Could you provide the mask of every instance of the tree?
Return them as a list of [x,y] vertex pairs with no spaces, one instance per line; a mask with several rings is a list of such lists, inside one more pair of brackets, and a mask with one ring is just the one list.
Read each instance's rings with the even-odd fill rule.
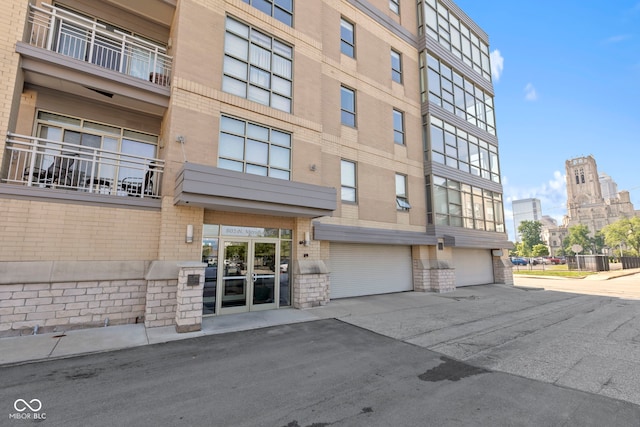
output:
[[549,254],[549,250],[547,246],[543,244],[538,244],[533,247],[532,252],[532,256],[537,257],[544,256],[548,256]]
[[531,252],[529,248],[527,248],[524,242],[518,242],[516,245],[516,252],[519,257],[529,257]]
[[603,253],[602,250],[605,246],[605,241],[604,236],[601,231],[597,231],[599,232],[596,232],[594,237],[590,239],[591,243],[592,250],[595,254],[599,254]]
[[628,247],[632,248],[636,254],[640,254],[640,217],[633,217],[632,219],[624,218],[606,226],[601,230],[606,244],[610,247],[614,248],[624,244]]
[[575,244],[582,246],[583,250],[591,247],[591,243],[589,235],[589,228],[585,225],[579,224],[568,229],[568,234],[567,238],[563,242],[563,247],[565,248],[565,252],[574,252],[571,248]]
[[535,245],[544,244],[541,238],[541,233],[542,223],[539,221],[530,221],[526,220],[522,221],[518,227],[518,231],[520,234],[522,242],[524,246],[524,251],[528,254],[524,254],[521,256],[529,256],[529,254]]

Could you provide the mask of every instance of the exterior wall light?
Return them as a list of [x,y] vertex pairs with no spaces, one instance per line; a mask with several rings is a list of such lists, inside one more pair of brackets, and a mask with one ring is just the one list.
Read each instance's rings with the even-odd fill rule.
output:
[[193,243],[194,234],[194,230],[193,225],[189,224],[190,225],[187,225],[185,241],[187,243]]

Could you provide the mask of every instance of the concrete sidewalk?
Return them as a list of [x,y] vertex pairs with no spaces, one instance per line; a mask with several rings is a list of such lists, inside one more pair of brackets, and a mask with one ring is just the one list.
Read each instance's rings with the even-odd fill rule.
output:
[[486,285],[460,288],[451,293],[443,294],[411,292],[335,300],[326,306],[306,310],[286,309],[204,318],[202,331],[178,335],[173,327],[146,329],[140,324],[70,331],[63,333],[0,338],[0,365],[17,364],[127,348],[215,334],[332,318],[399,340],[416,345],[488,370],[503,372],[618,399],[640,405],[640,305],[640,301],[612,297],[529,289],[502,285]]

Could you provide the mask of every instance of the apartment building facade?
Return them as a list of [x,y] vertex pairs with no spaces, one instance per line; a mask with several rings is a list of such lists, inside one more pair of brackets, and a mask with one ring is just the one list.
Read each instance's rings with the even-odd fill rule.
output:
[[144,321],[147,327],[175,325],[180,332],[199,329],[203,316],[288,307],[305,308],[328,303],[331,299],[411,290],[444,292],[470,284],[512,283],[503,210],[487,35],[450,0],[399,1],[189,0],[85,0],[37,1],[8,0],[2,22],[2,80],[0,163],[0,241],[0,335]]

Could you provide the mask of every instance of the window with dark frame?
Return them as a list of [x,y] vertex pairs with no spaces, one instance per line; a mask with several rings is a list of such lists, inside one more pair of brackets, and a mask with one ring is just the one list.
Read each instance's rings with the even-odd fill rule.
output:
[[355,127],[356,125],[355,91],[343,86],[341,88],[341,123],[348,126]]
[[340,31],[341,43],[341,52],[346,55],[350,57],[355,58],[355,45],[354,24],[348,21],[341,17]]
[[396,198],[397,210],[407,211],[412,208],[408,201],[407,184],[407,175],[397,174],[395,176]]
[[289,26],[293,26],[293,0],[243,0],[244,2],[269,15],[281,22]]
[[394,143],[402,145],[406,144],[405,143],[405,136],[404,113],[395,109],[393,111],[393,119],[394,139]]
[[394,13],[399,14],[400,2],[400,0],[390,0],[389,3],[390,11],[391,9]]
[[401,54],[394,50],[391,50],[391,60],[392,76],[392,80],[398,83],[402,83],[402,67]]
[[232,18],[227,18],[224,51],[224,65],[222,87],[222,91],[290,113],[292,109],[293,63],[293,48],[258,30]]
[[356,163],[346,160],[341,160],[341,200],[348,202],[356,203],[357,200],[356,195]]

